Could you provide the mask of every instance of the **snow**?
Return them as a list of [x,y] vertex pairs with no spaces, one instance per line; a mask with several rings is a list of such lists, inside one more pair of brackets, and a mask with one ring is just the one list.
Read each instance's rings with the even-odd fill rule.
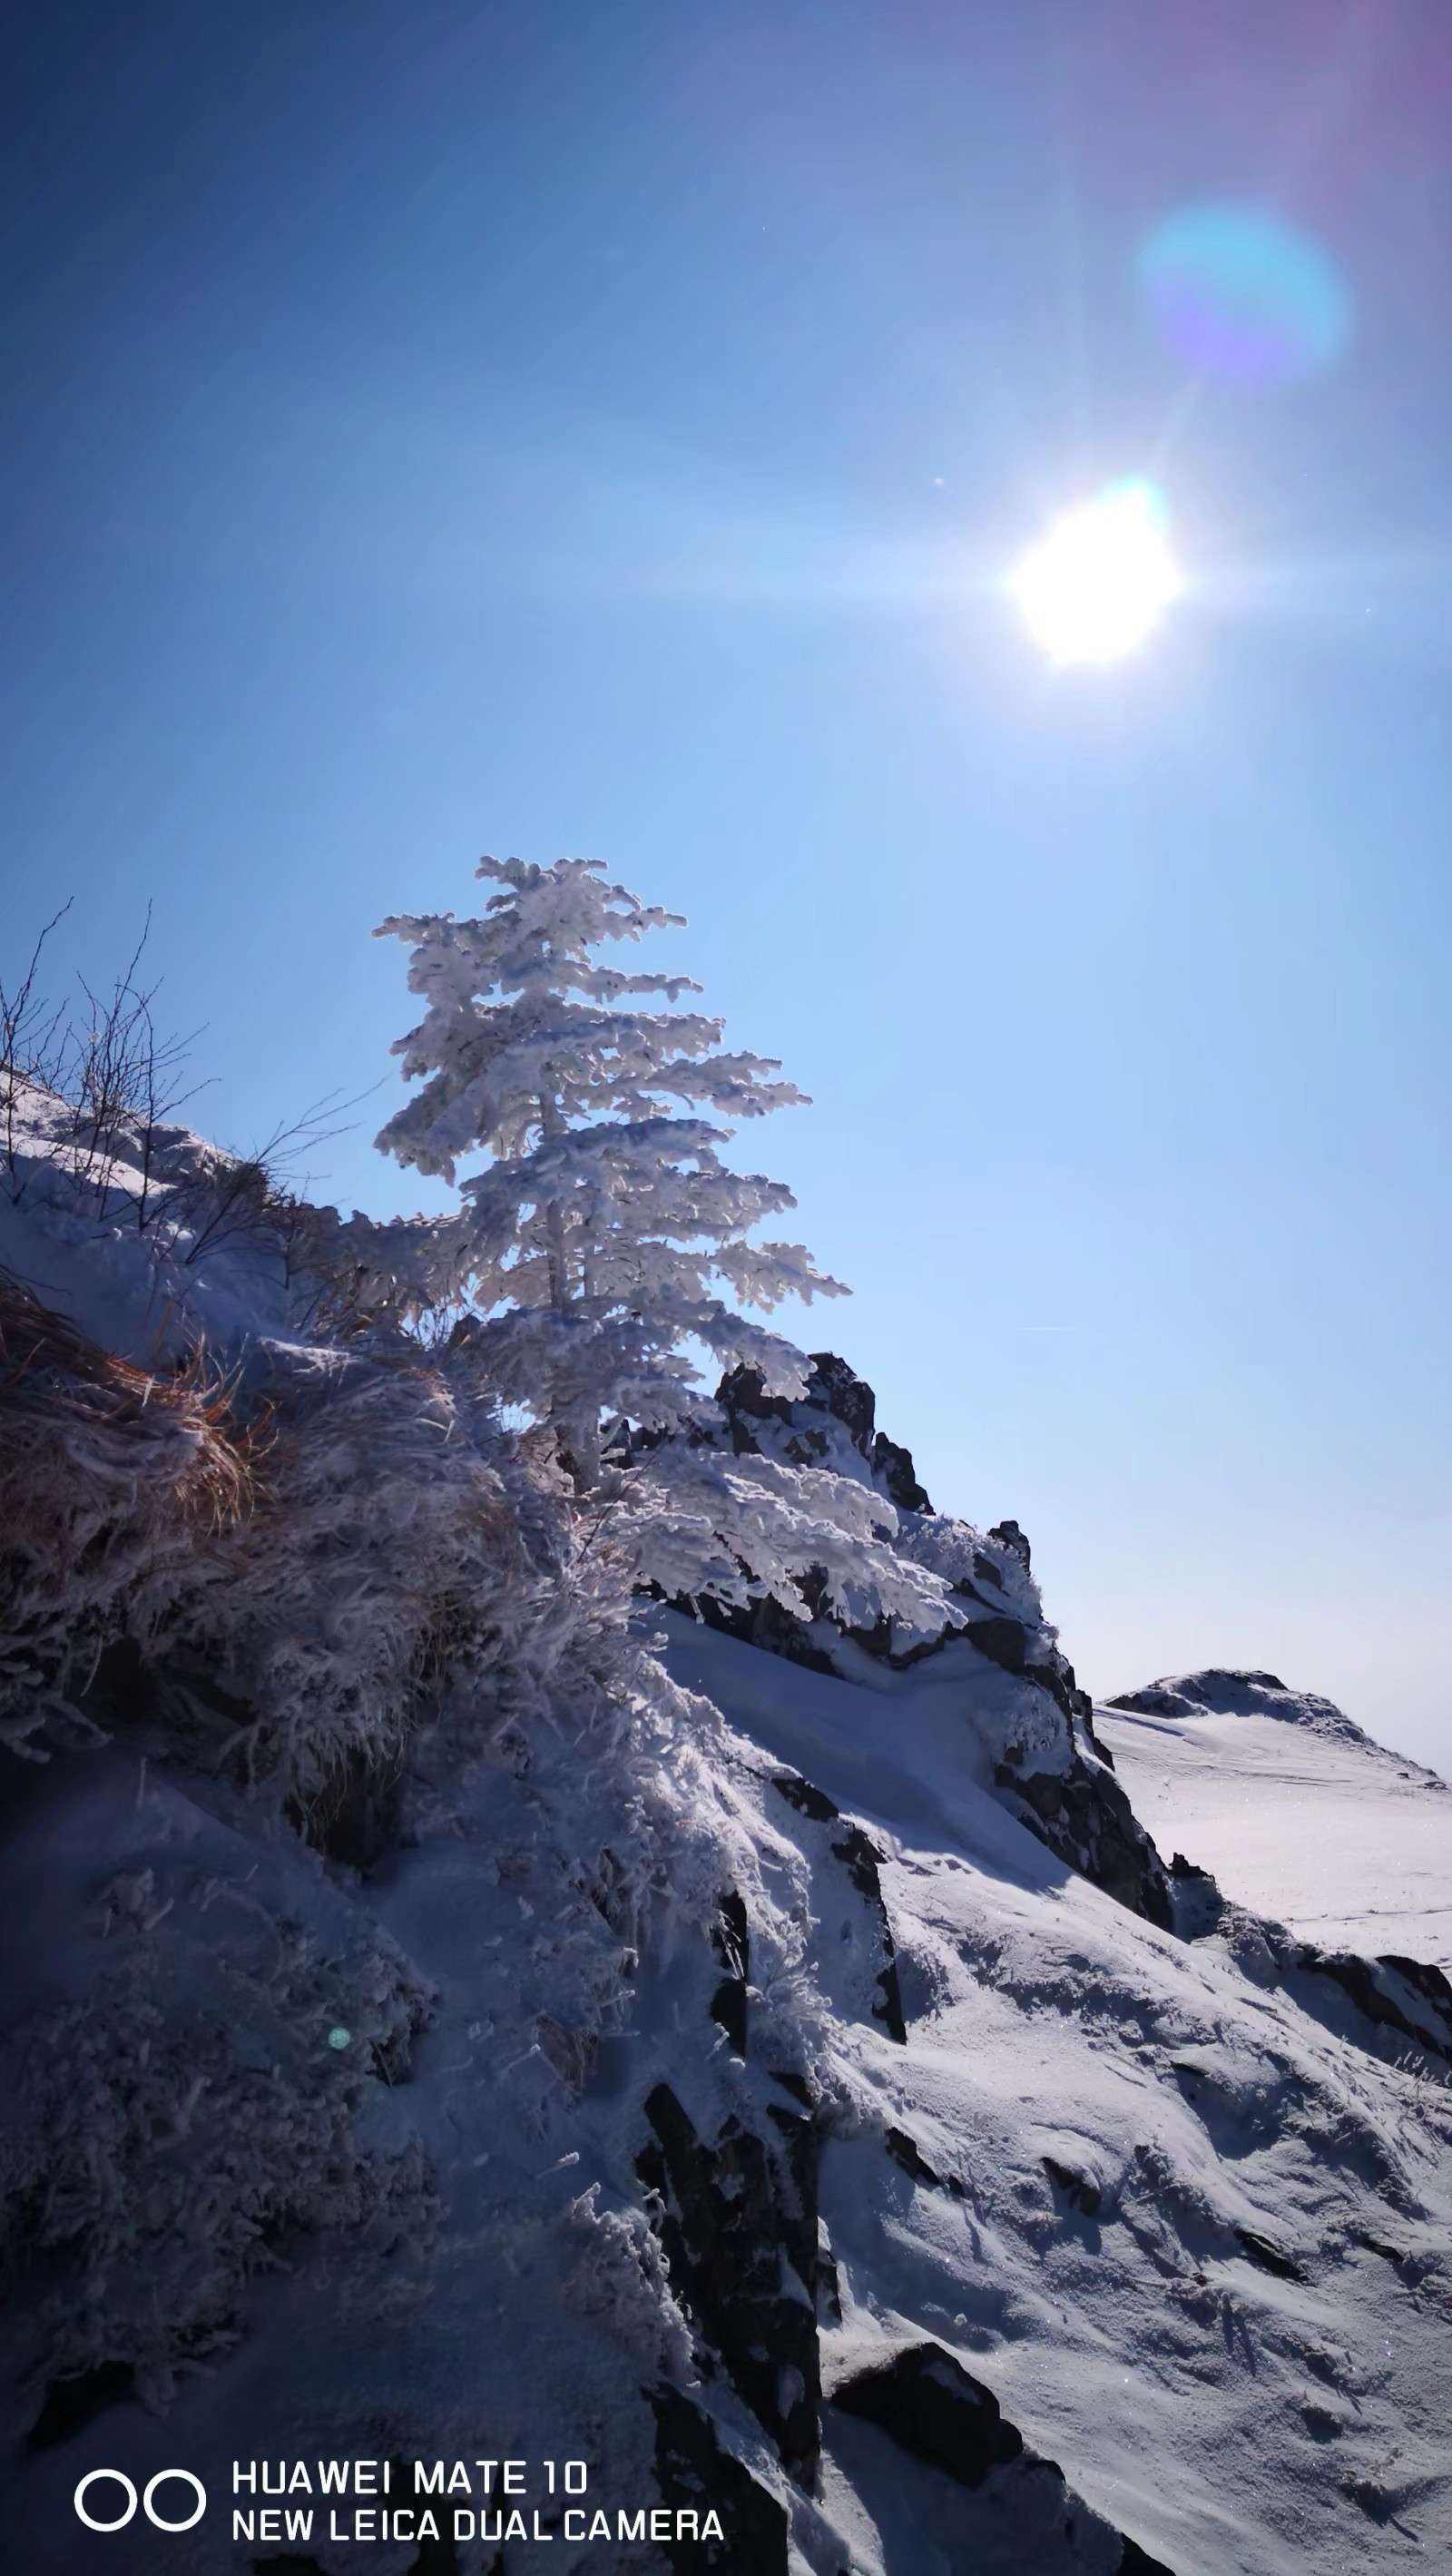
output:
[[[977,1716],[965,1682],[910,1672],[873,1700],[847,1683],[782,1665],[732,1640],[673,1623],[669,1665],[778,1762],[800,1768],[887,1849],[883,1880],[909,2015],[906,2050],[863,2025],[834,2031],[863,2113],[863,2134],[826,2148],[823,2211],[846,2291],[845,2339],[921,2326],[974,2360],[1014,2421],[1067,2470],[1088,2500],[1176,2569],[1258,2576],[1314,2565],[1323,2576],[1366,2566],[1370,2531],[1347,2489],[1361,2480],[1385,2499],[1374,2542],[1377,2566],[1418,2563],[1449,2527],[1441,2421],[1428,2379],[1442,2372],[1446,2318],[1364,2240],[1389,2238],[1432,2279],[1442,2261],[1452,2179],[1445,2112],[1423,2129],[1415,2088],[1332,2041],[1286,1998],[1254,1989],[1217,1942],[1188,1946],[1133,1917],[1055,1863],[984,1790]],[[966,2183],[963,2200],[882,2173],[876,2125],[906,2128],[929,2165]],[[1045,2155],[1091,2178],[1104,2203],[1095,2221],[1056,2212]],[[1266,2274],[1238,2246],[1238,2227],[1285,2248],[1307,2276],[1293,2285]],[[919,2527],[913,2569],[953,2564]],[[853,2487],[852,2435],[836,2466]]]
[[[1401,1955],[1452,1970],[1452,1791],[1435,1775],[1375,1744],[1327,1701],[1238,1680],[1239,1687],[1205,1689],[1201,1676],[1132,1695],[1161,1700],[1157,1708],[1096,1707],[1095,1730],[1108,1746],[1137,1813],[1167,1855],[1176,1849],[1213,1874],[1228,1896],[1326,1948],[1345,1948],[1367,1956]],[[1168,1714],[1170,1695],[1183,1707]]]
[[[0,2029],[0,2194],[17,2248],[1,2423],[28,2576],[154,2576],[159,2552],[143,2525],[81,2551],[70,2499],[80,2471],[112,2460],[138,2481],[181,2461],[227,2498],[232,2459],[584,2458],[606,2509],[657,2500],[650,2387],[682,2389],[790,2524],[789,2576],[1112,2575],[1122,2532],[1179,2576],[1341,2576],[1434,2565],[1452,2549],[1445,2420],[1452,2099],[1436,2074],[1302,2008],[1243,1910],[1191,1942],[1115,1904],[1019,1823],[996,1776],[1011,1747],[1042,1773],[1074,1758],[1060,1702],[955,1634],[899,1670],[820,1617],[807,1634],[836,1669],[814,1670],[627,1595],[630,1556],[496,1420],[469,1358],[356,1334],[340,1347],[300,1315],[281,1248],[149,1229],[67,1165],[63,1126],[41,1102],[0,1248],[97,1335],[149,1362],[207,1329],[271,1431],[256,1515],[134,1572],[152,1625],[127,1631],[125,1584],[95,1612],[160,1661],[170,1694],[114,1674],[103,1745],[0,1766],[0,1863],[22,1942]],[[1201,1675],[1097,1720],[1141,1816],[1247,1904],[1313,1935],[1429,1958],[1450,1798],[1311,1698]],[[820,2217],[841,2304],[820,2298],[824,2470],[803,2493],[694,2320],[639,2170],[660,2085],[707,2143],[731,2120],[759,2140],[805,2087],[821,2138]],[[801,1474],[801,1507],[836,1527],[842,1578],[886,1553],[902,1617],[954,1604],[968,1625],[1004,1607],[1040,1655],[1053,1645],[1027,1568],[965,1522],[894,1511],[846,1440]],[[833,2400],[864,2370],[927,2342],[977,2378],[1076,2495],[1077,2537],[1032,2521],[1031,2479],[966,2490]],[[398,1813],[366,1872],[301,1838],[353,1770],[386,1771]],[[659,1472],[662,1509],[696,1498],[711,1543],[722,1474],[786,1509],[788,1459],[685,1449]],[[745,2053],[714,2016],[728,1896],[750,1941]],[[175,2576],[233,2576],[246,2559],[219,2515],[163,2546]],[[558,2574],[662,2569],[635,2544],[556,2541]],[[90,2391],[95,2415],[33,2438],[46,2403],[81,2404],[90,2368],[136,2374]],[[414,2569],[412,2540],[372,2548],[377,2576]],[[306,2547],[332,2576],[359,2556],[314,2531]],[[182,1139],[177,1169],[203,1175],[209,1148]],[[773,2239],[787,2301],[810,2295]],[[459,2576],[493,2565],[483,2543],[460,2551]],[[78,1463],[76,1511],[100,1510]],[[902,2018],[881,2009],[890,1959]]]

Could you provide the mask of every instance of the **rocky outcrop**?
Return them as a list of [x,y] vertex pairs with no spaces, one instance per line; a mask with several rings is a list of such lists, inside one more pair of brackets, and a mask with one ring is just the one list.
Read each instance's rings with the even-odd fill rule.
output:
[[879,1960],[876,1975],[877,2000],[871,2006],[872,2014],[896,2042],[905,2043],[906,2035],[894,1941],[879,1878],[883,1855],[861,1827],[842,1817],[841,1812],[823,1792],[795,1773],[779,1773],[773,1777],[773,1786],[799,1813],[816,1822],[833,1824],[842,1828],[829,1839],[830,1854],[843,1867],[853,1887],[867,1909]]
[[795,1400],[766,1394],[760,1373],[743,1365],[724,1376],[716,1392],[737,1455],[769,1453],[801,1466],[833,1466],[833,1452],[844,1438],[868,1467],[874,1485],[901,1510],[930,1515],[933,1507],[916,1474],[911,1452],[875,1429],[875,1392],[839,1355],[828,1352],[813,1354],[806,1396]]
[[1044,2155],[1041,2161],[1057,2191],[1085,2216],[1094,2217],[1100,2211],[1102,2196],[1099,2187],[1082,2174],[1050,2156]]
[[972,2564],[983,2544],[1011,2537],[1023,2564],[1047,2576],[1074,2576],[1074,2571],[1113,2571],[1113,2576],[1171,2576],[1171,2572],[1103,2519],[1071,2488],[1057,2464],[1035,2453],[1014,2424],[1005,2417],[996,2396],[944,2347],[928,2340],[901,2345],[884,2361],[851,2374],[832,2389],[832,2412],[876,2426],[906,2455],[965,2491],[960,2537],[964,2567]]
[[1298,1979],[1328,1980],[1349,1998],[1355,2009],[1376,2032],[1410,2044],[1452,2066],[1452,1985],[1439,1968],[1389,1953],[1369,1960],[1348,1952],[1327,1952],[1315,1944],[1291,1939],[1277,1926],[1269,1926],[1266,1933],[1284,1980],[1305,2000]]
[[662,2082],[648,2096],[644,2108],[654,2135],[637,2156],[637,2174],[655,2204],[658,2230],[674,2289],[697,2329],[697,2358],[708,2377],[718,2365],[774,2444],[788,2474],[801,2486],[811,2486],[820,2440],[820,2367],[816,2317],[819,2141],[814,2115],[773,2105],[768,2116],[778,2135],[770,2142],[732,2115],[713,2142],[702,2140],[673,2090]]
[[723,2527],[722,2540],[686,2538],[655,2543],[678,2576],[736,2576],[736,2571],[750,2568],[755,2576],[788,2576],[788,2520],[784,2508],[718,2438],[709,2418],[689,2398],[667,2383],[651,2393],[656,2425],[655,2468],[663,2504],[677,2511],[715,2512]]
[[1167,1871],[1150,1836],[1135,1818],[1127,1795],[1108,1770],[1077,1752],[1064,1772],[1024,1772],[1013,1758],[1015,1748],[1009,1747],[1009,1757],[995,1768],[995,1781],[1030,1830],[1061,1860],[1135,1913],[1165,1930],[1176,1929],[1175,1905]]
[[1296,1938],[1280,1924],[1259,1918],[1228,1902],[1213,1875],[1175,1854],[1170,1869],[1173,1928],[1190,1941],[1220,1932],[1233,1939],[1237,1927],[1252,1932],[1269,1972],[1315,2018],[1378,2056],[1399,2056],[1409,2047],[1441,2065],[1452,2067],[1452,1983],[1439,1967],[1392,1953],[1368,1958]]
[[744,2057],[747,2043],[750,1958],[749,1926],[745,1904],[737,1890],[730,1890],[721,1899],[712,1943],[724,1973],[710,2003],[711,2016],[725,2034],[734,2053]]
[[845,2380],[833,2391],[832,2404],[840,2411],[878,2425],[905,2450],[969,2489],[979,2488],[992,2470],[1022,2457],[1025,2445],[1017,2428],[1005,2420],[996,2398],[942,2345],[924,2342],[900,2348],[886,2361]]
[[[1064,1719],[1064,1766],[1027,1771],[1012,1749],[995,1771],[995,1784],[1019,1817],[1058,1858],[1145,1919],[1171,1929],[1174,1918],[1163,1862],[1113,1777],[1113,1761],[1094,1734],[1092,1701],[1077,1683],[1074,1668],[1039,1621],[1016,1615],[1008,1598],[1014,1558],[1030,1574],[1031,1542],[1017,1521],[1007,1518],[987,1533],[1000,1558],[977,1544],[952,1583],[955,1593],[982,1615],[905,1655],[894,1652],[890,1626],[848,1632],[853,1646],[896,1667],[926,1659],[951,1635],[960,1636],[990,1662],[1048,1696]],[[900,1508],[927,1513],[932,1509],[912,1470],[911,1457],[876,1430],[874,1391],[837,1354],[814,1354],[807,1397],[796,1401],[765,1394],[760,1374],[742,1366],[723,1378],[717,1393],[736,1452],[781,1456],[800,1466],[840,1467],[844,1441],[872,1471],[874,1481]],[[810,1579],[802,1588],[815,1617],[809,1627],[769,1600],[728,1611],[708,1601],[695,1605],[707,1623],[759,1648],[825,1672],[836,1670],[823,1630],[825,1604],[813,1598]],[[886,1990],[896,1985],[889,1935],[883,2019],[901,2019]],[[860,1856],[865,1882],[876,1877],[871,1851]]]
[[1018,1555],[1026,1572],[1030,1572],[1032,1564],[1031,1544],[1016,1519],[1006,1519],[989,1530],[989,1536]]

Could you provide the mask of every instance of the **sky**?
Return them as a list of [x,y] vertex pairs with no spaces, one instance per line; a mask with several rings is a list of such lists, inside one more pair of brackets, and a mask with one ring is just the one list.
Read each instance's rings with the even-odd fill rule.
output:
[[[412,1020],[401,948],[369,934],[389,911],[473,908],[478,854],[585,855],[690,921],[646,962],[694,971],[734,1042],[778,1056],[815,1103],[751,1133],[751,1157],[798,1192],[801,1235],[856,1295],[793,1328],[848,1355],[942,1508],[1024,1524],[1066,1650],[1101,1695],[1208,1662],[1265,1666],[1449,1773],[1448,895],[1452,53],[1442,0],[708,0],[257,0],[119,9],[57,0],[10,20],[1,170],[9,621],[0,697],[13,822],[3,884],[4,974],[67,894],[51,980],[114,972],[147,914],[163,1021],[190,1034],[195,1124],[250,1148],[330,1094],[355,1105],[304,1165],[320,1195],[379,1214],[445,1202],[370,1144],[400,1095],[387,1050]],[[1346,347],[1297,381],[1225,381],[1155,327],[1137,264],[1157,226],[1204,202],[1264,207],[1318,244],[1355,316]],[[1106,669],[1055,667],[1022,627],[1003,575],[1054,514],[1127,474],[1158,484],[1187,588],[1141,652]]]

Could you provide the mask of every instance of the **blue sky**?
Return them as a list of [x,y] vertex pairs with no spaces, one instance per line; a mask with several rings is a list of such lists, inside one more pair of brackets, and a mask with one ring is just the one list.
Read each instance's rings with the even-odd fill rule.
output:
[[[380,1212],[421,1199],[369,1146],[394,1097],[386,1048],[409,1021],[400,950],[367,934],[387,910],[470,906],[478,851],[589,855],[691,920],[676,946],[739,1042],[780,1054],[817,1104],[752,1137],[753,1156],[798,1189],[805,1239],[858,1293],[820,1327],[879,1388],[879,1414],[946,1507],[1024,1522],[1068,1651],[1101,1692],[1209,1659],[1272,1666],[1423,1757],[1452,1765],[1446,1638],[1448,911],[1447,68],[1438,5],[920,5],[920,0],[518,0],[518,6],[206,6],[51,9],[23,18],[6,92],[4,458],[13,506],[4,719],[14,813],[4,910],[12,957],[66,892],[77,897],[60,960],[103,975],[126,951],[148,900],[173,1024],[197,1024],[198,1123],[247,1145],[323,1094],[386,1083],[317,1159],[327,1195]],[[1336,368],[1279,392],[1192,385],[1137,303],[1135,252],[1167,214],[1207,198],[1270,200],[1323,243],[1355,299],[1356,334]],[[1021,633],[997,581],[1046,516],[1112,477],[1149,470],[1165,491],[1191,591],[1141,656],[1110,671],[1052,671]]]

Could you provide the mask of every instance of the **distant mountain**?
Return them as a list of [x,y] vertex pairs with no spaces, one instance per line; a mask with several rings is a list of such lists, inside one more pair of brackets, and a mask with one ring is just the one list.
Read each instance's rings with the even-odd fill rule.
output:
[[1332,1702],[1314,1693],[1293,1690],[1272,1673],[1211,1667],[1186,1675],[1166,1678],[1112,1698],[1104,1704],[1112,1709],[1172,1719],[1194,1718],[1207,1714],[1239,1716],[1258,1714],[1304,1727],[1329,1738],[1371,1745],[1373,1740]]

